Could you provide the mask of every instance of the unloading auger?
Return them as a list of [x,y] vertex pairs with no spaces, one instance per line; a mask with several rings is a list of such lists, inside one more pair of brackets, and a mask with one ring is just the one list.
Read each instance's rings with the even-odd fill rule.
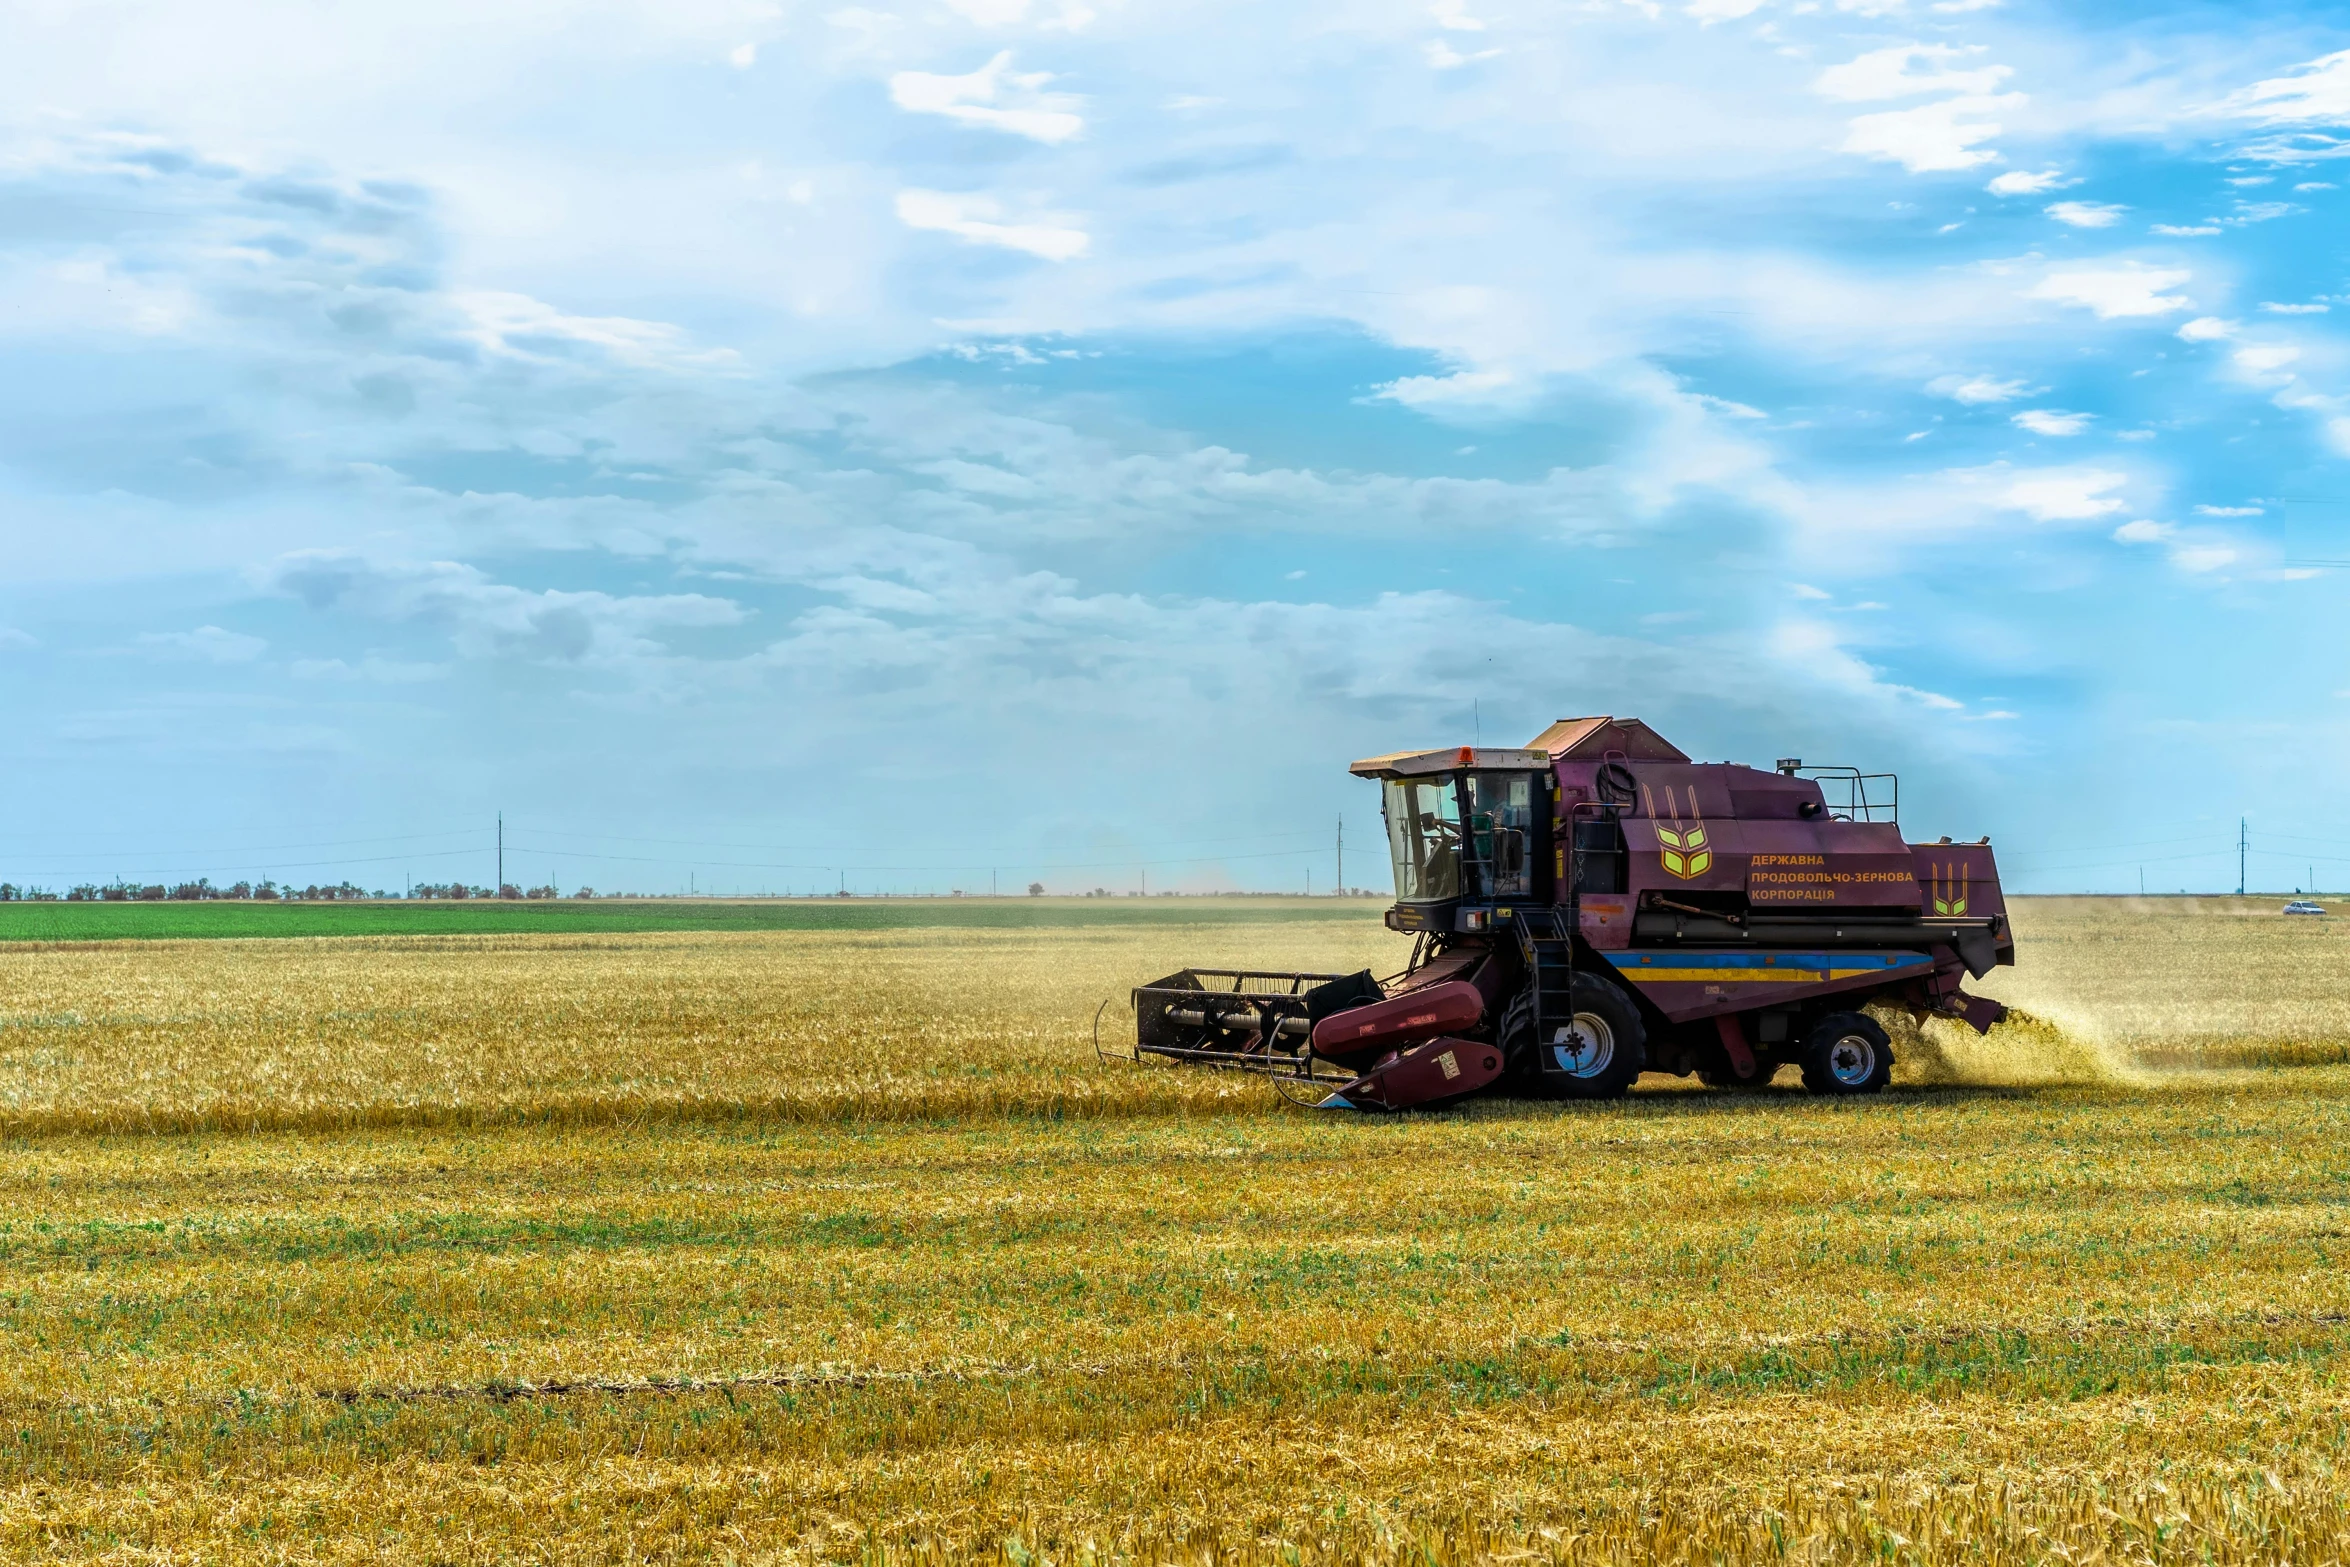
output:
[[1759,1087],[1791,1063],[1814,1094],[1851,1096],[1883,1089],[1894,1060],[1885,1030],[1862,1009],[1880,1002],[1989,1029],[2006,1009],[1962,988],[2015,956],[1990,842],[1905,842],[1894,776],[1781,760],[1774,770],[1694,762],[1639,720],[1598,717],[1558,721],[1522,750],[1464,747],[1383,755],[1352,764],[1354,775],[1379,782],[1398,895],[1385,923],[1416,938],[1408,965],[1394,976],[1185,969],[1132,991],[1138,1029],[1133,1054],[1260,1072],[1293,1099],[1335,1107],[1405,1110],[1499,1089],[1563,1099],[1618,1097],[1645,1071],[1692,1075],[1716,1086]]

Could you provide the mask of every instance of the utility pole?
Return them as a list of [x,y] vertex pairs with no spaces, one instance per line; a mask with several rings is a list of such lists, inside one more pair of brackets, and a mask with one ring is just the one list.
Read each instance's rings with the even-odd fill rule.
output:
[[502,830],[502,810],[497,816],[497,885],[495,891],[495,896],[502,898],[504,894]]
[[1336,859],[1336,896],[1343,896],[1345,892],[1345,885],[1343,873],[1343,813],[1337,819]]
[[2245,895],[2246,886],[2246,873],[2245,869],[2248,847],[2248,818],[2240,818],[2239,845],[2239,884],[2236,890],[2239,896]]

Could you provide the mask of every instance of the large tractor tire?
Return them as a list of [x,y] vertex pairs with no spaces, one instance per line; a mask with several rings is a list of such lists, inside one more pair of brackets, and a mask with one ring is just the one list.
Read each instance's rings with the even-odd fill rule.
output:
[[1815,1095],[1839,1097],[1878,1093],[1888,1084],[1894,1059],[1889,1039],[1882,1027],[1864,1014],[1840,1011],[1821,1018],[1806,1037],[1800,1062],[1805,1087]]
[[[1525,1081],[1534,1091],[1553,1099],[1612,1099],[1622,1096],[1645,1068],[1645,1028],[1637,1008],[1619,988],[1597,974],[1576,973],[1572,983],[1573,1024],[1552,1021],[1547,1039],[1533,1039],[1525,1054]],[[1519,998],[1525,1005],[1512,1007],[1512,1020],[1530,1032],[1532,1022],[1531,993]]]

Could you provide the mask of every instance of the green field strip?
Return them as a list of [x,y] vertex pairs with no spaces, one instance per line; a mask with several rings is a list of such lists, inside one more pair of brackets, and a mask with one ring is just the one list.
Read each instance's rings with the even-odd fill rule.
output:
[[80,943],[106,941],[756,931],[884,931],[914,929],[1051,929],[1281,923],[1320,920],[1376,922],[1385,907],[1376,901],[1271,897],[1112,898],[1015,899],[645,900],[254,902],[0,903],[0,942]]

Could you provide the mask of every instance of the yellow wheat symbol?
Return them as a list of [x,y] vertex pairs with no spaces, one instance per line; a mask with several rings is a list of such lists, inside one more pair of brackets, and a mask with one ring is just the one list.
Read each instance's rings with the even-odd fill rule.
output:
[[[1660,861],[1666,872],[1680,879],[1692,879],[1707,873],[1712,859],[1707,831],[1692,787],[1690,803],[1691,821],[1685,825],[1681,820],[1674,790],[1668,785],[1666,792],[1667,818],[1671,827],[1659,824],[1654,828],[1660,847]],[[1648,801],[1650,817],[1655,818],[1654,802],[1652,794]]]
[[1935,865],[1931,866],[1933,911],[1937,916],[1958,917],[1967,914],[1969,877],[1965,864],[1947,866]]

